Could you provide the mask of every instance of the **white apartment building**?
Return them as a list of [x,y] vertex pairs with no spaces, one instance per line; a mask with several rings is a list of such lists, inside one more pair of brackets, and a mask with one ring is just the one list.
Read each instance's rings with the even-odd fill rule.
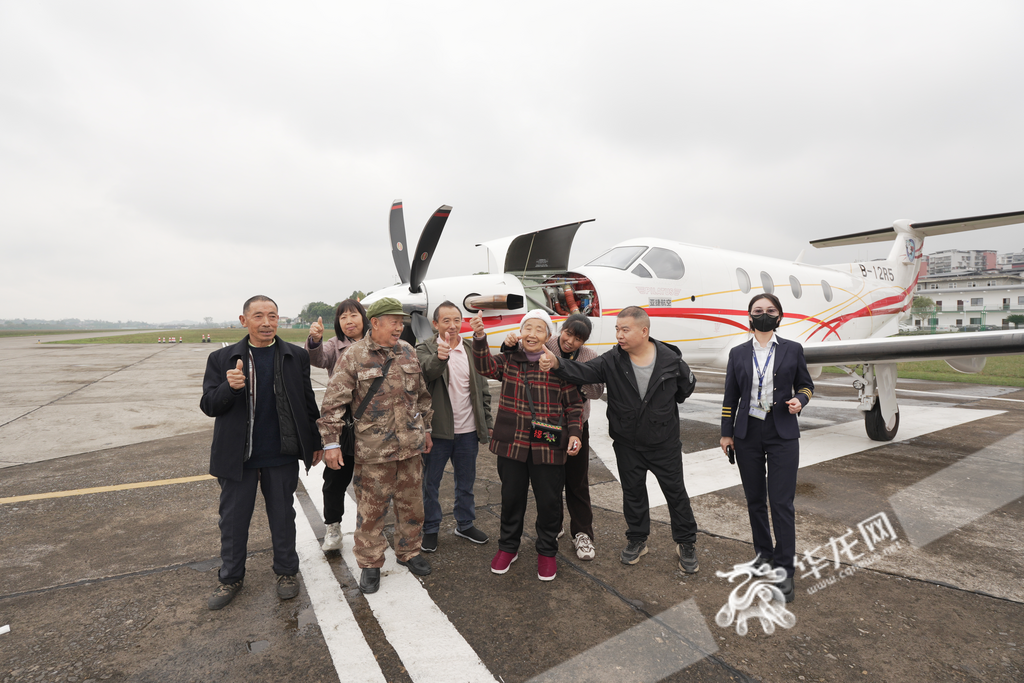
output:
[[1005,327],[1007,315],[1024,313],[1024,275],[1005,272],[973,273],[965,275],[930,275],[920,280],[915,295],[930,298],[934,303],[934,309],[927,311],[914,311],[912,318],[914,327],[948,329],[984,327]]
[[961,274],[996,269],[998,258],[997,252],[992,250],[960,250],[953,249],[935,252],[928,255],[928,275]]
[[1024,271],[1024,249],[1019,252],[998,254],[997,259],[997,268],[1004,270]]

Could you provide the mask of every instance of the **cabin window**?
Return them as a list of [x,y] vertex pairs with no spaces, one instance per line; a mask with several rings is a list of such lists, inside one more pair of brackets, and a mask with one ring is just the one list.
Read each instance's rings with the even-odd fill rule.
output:
[[643,260],[653,271],[656,277],[666,279],[681,279],[685,273],[684,265],[678,254],[673,251],[662,248],[654,247],[644,255]]
[[748,274],[741,268],[737,268],[736,273],[738,284],[741,292],[745,294],[750,292],[751,284]]
[[602,266],[616,268],[621,270],[625,270],[648,248],[644,246],[622,246],[611,249],[587,264],[589,266]]
[[833,292],[831,287],[827,281],[823,280],[822,279],[821,283],[823,294],[826,302],[831,302],[833,298]]
[[801,285],[799,281],[796,277],[791,275],[789,278],[790,285],[793,296],[798,299],[802,296],[802,289]]
[[633,274],[643,278],[651,278],[652,276],[648,269],[642,264],[638,264],[632,271]]

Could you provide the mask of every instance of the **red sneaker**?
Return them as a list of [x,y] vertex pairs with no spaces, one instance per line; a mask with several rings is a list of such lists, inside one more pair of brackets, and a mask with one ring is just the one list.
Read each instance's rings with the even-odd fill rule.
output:
[[511,564],[518,559],[518,554],[509,553],[501,550],[498,550],[491,563],[491,571],[496,574],[505,574],[509,569]]
[[550,557],[542,555],[538,555],[538,578],[542,581],[551,581],[555,578],[557,569],[557,562],[555,557]]

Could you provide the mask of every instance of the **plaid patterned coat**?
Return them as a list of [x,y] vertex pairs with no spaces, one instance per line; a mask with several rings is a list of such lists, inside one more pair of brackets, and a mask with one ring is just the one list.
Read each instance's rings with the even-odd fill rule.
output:
[[[494,454],[524,462],[532,455],[532,462],[536,464],[564,465],[567,456],[568,438],[572,436],[580,437],[582,432],[583,399],[577,387],[549,373],[540,370],[537,361],[529,361],[522,351],[495,356],[491,355],[486,339],[473,339],[474,366],[481,375],[502,382],[498,408],[494,421],[493,433],[489,448]],[[530,436],[531,412],[526,390],[531,390],[536,419],[556,424],[561,420],[565,434],[558,448],[539,443],[531,443]]]

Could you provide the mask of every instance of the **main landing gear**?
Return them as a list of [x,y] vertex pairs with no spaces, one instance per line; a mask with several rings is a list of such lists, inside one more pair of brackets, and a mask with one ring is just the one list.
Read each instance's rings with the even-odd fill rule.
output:
[[863,364],[862,374],[846,366],[838,366],[854,379],[853,385],[858,391],[858,398],[860,403],[858,407],[864,414],[866,432],[869,438],[876,441],[891,441],[895,436],[899,427],[899,410],[895,394],[895,387],[897,367],[895,363]]

